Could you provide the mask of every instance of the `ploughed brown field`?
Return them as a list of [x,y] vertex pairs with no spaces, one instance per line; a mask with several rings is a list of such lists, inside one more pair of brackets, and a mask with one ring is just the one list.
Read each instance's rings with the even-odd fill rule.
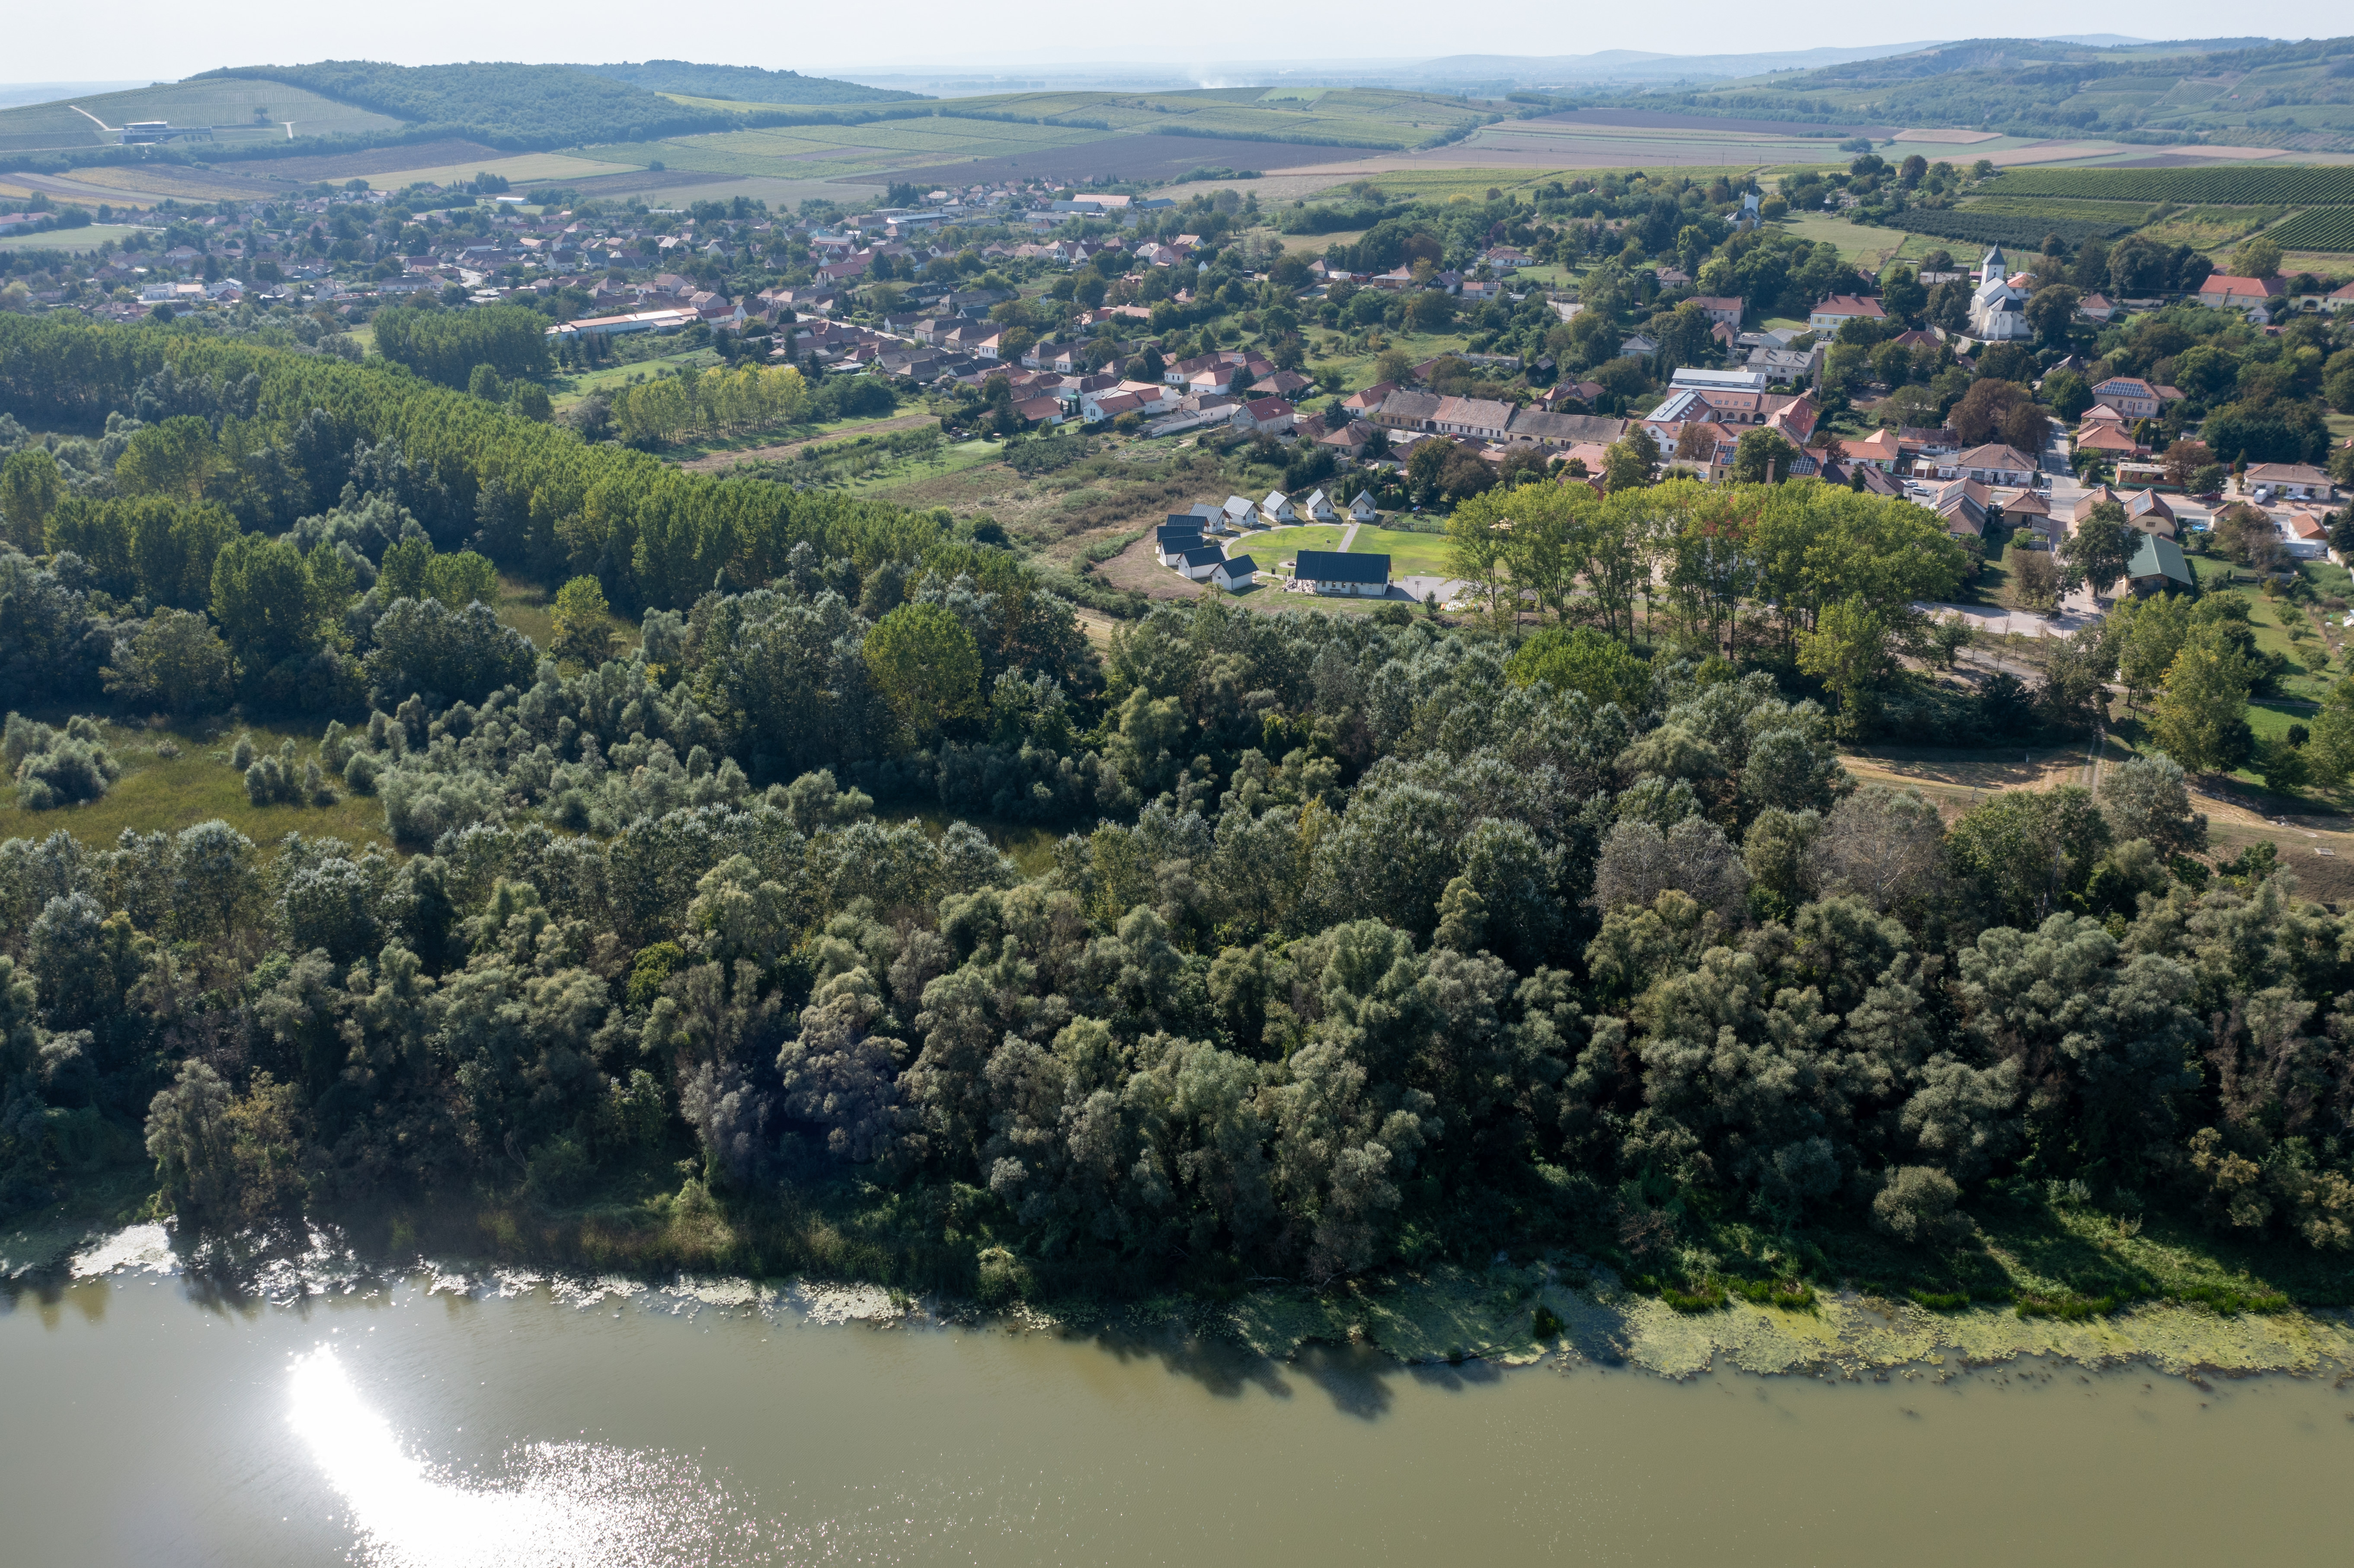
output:
[[1199,167],[1268,170],[1322,164],[1377,154],[1380,149],[1343,146],[1309,145],[1222,138],[1199,138],[1144,133],[1109,136],[1095,141],[958,163],[936,164],[847,177],[867,185],[885,178],[969,184],[1023,177],[1066,179],[1102,176],[1125,179],[1166,179]]

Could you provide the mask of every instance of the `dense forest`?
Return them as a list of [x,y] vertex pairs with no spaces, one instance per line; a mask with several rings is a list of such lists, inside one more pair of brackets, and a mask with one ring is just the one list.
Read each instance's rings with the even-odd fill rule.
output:
[[[1919,796],[1855,785],[1835,736],[1925,695],[1898,656],[1927,650],[1905,607],[1952,591],[1967,557],[1919,508],[1814,482],[1588,488],[1531,476],[1457,509],[1459,562],[1501,594],[1534,584],[1533,616],[1258,615],[1214,599],[1157,609],[1094,650],[1050,577],[947,515],[679,470],[405,373],[162,327],[111,329],[0,317],[0,413],[37,427],[106,433],[16,453],[0,481],[0,701],[16,803],[60,825],[0,847],[0,1205],[35,1207],[138,1150],[190,1234],[407,1207],[581,1216],[608,1257],[828,1265],[1004,1296],[1020,1290],[1347,1280],[1395,1265],[1574,1244],[1664,1289],[1734,1268],[1825,1276],[1861,1246],[1895,1274],[1964,1294],[2004,1288],[1978,1226],[2064,1203],[2289,1260],[2318,1299],[2354,1238],[2354,931],[2258,855],[2213,865],[2179,768],[2158,756],[2111,769],[2100,789],[1996,794],[1950,823]],[[248,796],[297,807],[373,798],[391,849],[302,833],[259,845],[219,821],[88,843],[65,831],[122,772],[100,716],[223,714]],[[1935,713],[1999,734],[2080,725],[2126,646]],[[544,649],[495,617],[496,571],[564,585]],[[682,1225],[746,1236],[791,1213],[800,1240],[765,1252],[680,1252]],[[2231,653],[2230,618],[2177,616],[2168,636],[2200,658]],[[260,749],[235,725],[298,715],[318,741]],[[991,838],[1016,822],[1049,830],[1025,870]],[[606,606],[638,620],[641,646],[616,650]]]

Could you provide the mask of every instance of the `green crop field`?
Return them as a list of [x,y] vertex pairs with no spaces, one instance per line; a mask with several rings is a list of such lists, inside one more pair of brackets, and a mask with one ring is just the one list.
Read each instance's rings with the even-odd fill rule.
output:
[[1987,195],[1999,196],[2044,196],[2149,202],[2172,201],[2294,206],[2354,205],[2354,165],[2296,166],[2237,164],[2165,169],[2029,169],[2006,171],[1981,187]]
[[282,136],[282,122],[292,121],[298,136],[387,131],[401,127],[398,119],[337,102],[281,82],[236,78],[211,78],[0,111],[0,152],[82,148],[115,144],[119,138],[102,130],[88,115],[116,128],[133,121],[167,121],[177,126],[257,127],[264,120]]

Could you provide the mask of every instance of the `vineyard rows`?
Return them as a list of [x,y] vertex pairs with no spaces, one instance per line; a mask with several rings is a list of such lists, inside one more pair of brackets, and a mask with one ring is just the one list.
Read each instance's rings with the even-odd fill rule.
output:
[[1909,231],[1978,244],[1998,244],[2031,249],[2039,247],[2047,236],[2056,235],[2072,248],[2090,239],[2105,239],[2129,231],[2135,225],[2131,220],[2097,222],[2010,214],[1934,209],[1906,211],[1889,219],[1891,225]]
[[2285,166],[2214,165],[2171,169],[2075,169],[2015,170],[2002,173],[1979,188],[1987,194],[2002,196],[2036,196],[2154,202],[2166,201],[2308,206],[2354,205],[2354,165]]
[[2354,207],[2335,207],[2306,211],[2297,214],[2267,234],[2285,250],[2354,251]]

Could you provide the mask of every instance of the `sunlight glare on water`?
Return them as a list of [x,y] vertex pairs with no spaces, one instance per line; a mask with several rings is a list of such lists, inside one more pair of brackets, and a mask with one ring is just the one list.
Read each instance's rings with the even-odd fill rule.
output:
[[499,1484],[468,1480],[412,1453],[362,1395],[333,1348],[322,1347],[292,1361],[290,1424],[349,1511],[359,1560],[376,1568],[601,1568],[640,1564],[726,1564],[774,1560],[760,1528],[687,1460],[586,1443],[523,1445],[505,1456],[511,1479]]

